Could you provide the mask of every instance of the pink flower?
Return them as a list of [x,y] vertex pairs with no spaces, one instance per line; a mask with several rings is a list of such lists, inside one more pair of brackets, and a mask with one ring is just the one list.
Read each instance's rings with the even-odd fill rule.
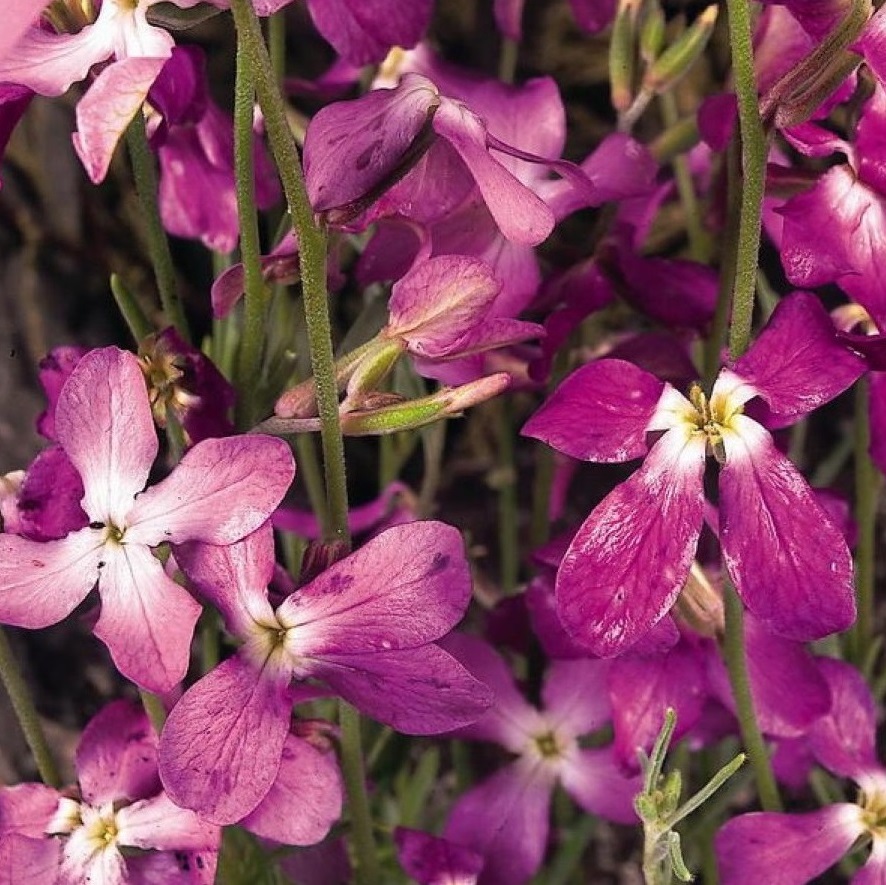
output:
[[269,526],[228,548],[189,545],[178,552],[180,564],[202,594],[222,611],[228,629],[244,643],[237,652],[189,689],[172,710],[161,739],[160,768],[164,784],[175,801],[220,824],[239,820],[263,800],[275,778],[289,729],[293,702],[317,695],[317,687],[290,683],[319,682],[370,716],[408,734],[435,734],[474,721],[490,703],[487,689],[435,642],[451,630],[462,616],[470,599],[471,582],[459,532],[438,522],[415,522],[388,529],[296,591],[274,610],[266,592],[274,569],[273,538]]
[[[668,384],[624,361],[600,360],[583,367],[567,379],[525,426],[524,432],[579,460],[620,462],[646,456],[640,470],[610,493],[585,520],[564,556],[556,584],[559,616],[568,631],[597,655],[616,655],[634,643],[669,611],[685,583],[702,528],[705,499],[703,483],[706,457],[711,452],[719,463],[719,537],[727,569],[747,608],[770,630],[793,639],[808,641],[848,627],[855,615],[851,559],[842,535],[818,504],[805,480],[775,445],[765,426],[745,412],[750,401],[758,397],[764,402],[757,413],[770,427],[783,427],[836,396],[864,372],[863,361],[839,343],[828,316],[813,295],[797,292],[783,300],[747,355],[719,374],[709,398],[696,386],[688,400]],[[651,447],[646,438],[651,432],[660,435]]]
[[80,790],[60,792],[40,784],[26,784],[0,789],[0,863],[8,880],[43,885],[78,885],[83,882],[99,882],[105,885],[162,881],[209,885],[214,880],[220,834],[219,828],[200,819],[191,811],[174,806],[162,789],[157,772],[157,737],[142,710],[127,701],[117,701],[103,708],[85,728],[75,755]]
[[45,627],[67,617],[97,583],[102,607],[94,632],[108,647],[120,672],[150,691],[167,692],[185,676],[199,604],[168,576],[151,550],[162,544],[198,541],[210,544],[230,544],[262,525],[280,502],[295,473],[289,446],[277,439],[255,435],[205,440],[193,447],[165,480],[143,492],[158,446],[143,374],[134,355],[114,347],[92,351],[80,360],[58,397],[54,429],[58,442],[82,480],[84,493],[80,504],[90,524],[59,539],[40,542],[0,533],[0,622],[31,628]]

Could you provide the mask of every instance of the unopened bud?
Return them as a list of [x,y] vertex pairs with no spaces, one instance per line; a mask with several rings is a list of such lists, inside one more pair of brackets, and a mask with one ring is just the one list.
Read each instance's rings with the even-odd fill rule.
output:
[[664,51],[647,71],[643,79],[643,89],[656,94],[662,94],[672,88],[691,68],[704,51],[713,32],[718,14],[718,7],[712,5],[702,12],[692,25],[670,46]]
[[609,67],[611,90],[611,100],[614,107],[620,113],[626,111],[632,103],[634,95],[635,59],[637,38],[636,29],[639,0],[621,0],[616,14],[610,39],[609,56]]
[[679,618],[695,632],[704,637],[712,638],[723,635],[725,627],[723,601],[721,596],[697,561],[693,561],[686,583],[678,598],[676,605],[676,612]]
[[666,32],[666,19],[658,0],[652,0],[644,14],[641,27],[639,44],[641,60],[648,66],[653,64],[658,57],[664,47]]

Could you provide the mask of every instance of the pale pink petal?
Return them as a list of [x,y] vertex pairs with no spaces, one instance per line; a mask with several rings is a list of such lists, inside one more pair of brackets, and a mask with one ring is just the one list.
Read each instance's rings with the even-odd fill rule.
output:
[[764,399],[779,426],[790,423],[824,404],[851,385],[865,370],[864,360],[852,352],[838,340],[834,325],[818,298],[809,293],[795,292],[780,301],[768,323],[748,352],[734,364],[732,371],[755,389],[756,393]]
[[364,546],[323,572],[311,582],[287,598],[277,611],[280,623],[289,628],[294,654],[320,658],[328,653],[345,652],[352,655],[417,647],[439,638],[451,630],[463,616],[471,594],[471,581],[461,536],[457,529],[437,521],[419,521],[393,527],[370,539]]
[[321,661],[309,662],[310,674],[326,682],[342,697],[365,714],[406,734],[435,734],[453,730],[476,721],[492,703],[493,695],[484,684],[476,679],[453,657],[435,644],[422,647],[375,654],[329,655]]
[[463,104],[444,98],[433,118],[433,129],[452,146],[470,170],[494,219],[505,237],[513,242],[535,245],[547,238],[555,223],[553,213],[537,195],[523,184],[488,152],[486,127],[482,120]]
[[252,811],[265,796],[276,778],[289,725],[291,706],[286,690],[286,676],[266,666],[261,671],[239,654],[222,663],[188,690],[172,710],[162,733],[159,751],[160,773],[166,792],[177,805],[191,809],[207,820],[221,824],[234,823]]
[[177,885],[215,885],[218,856],[217,851],[176,851],[174,852],[133,852],[132,856],[127,857],[127,876],[126,885],[168,885],[174,881]]
[[591,513],[574,538],[558,572],[556,588],[559,615],[566,629],[598,656],[613,656],[636,642],[668,612],[683,587],[695,552],[702,524],[705,441],[676,428],[668,432],[654,445],[640,470],[610,493]]
[[486,642],[477,637],[461,633],[452,633],[440,642],[441,646],[460,661],[473,675],[490,689],[494,698],[492,706],[475,722],[459,730],[458,737],[496,742],[517,755],[521,752],[532,735],[542,730],[544,725],[536,708],[529,704],[517,687],[513,673],[500,655]]
[[30,25],[35,23],[44,7],[48,5],[47,0],[7,0],[4,7],[4,26],[0,36],[0,58],[9,58],[10,50],[20,39],[25,33]]
[[99,564],[102,558],[104,545],[102,532],[86,528],[55,541],[35,542],[14,535],[0,534],[0,623],[31,628],[41,628],[62,620],[86,597],[99,578]]
[[121,799],[136,800],[158,793],[160,786],[157,764],[157,737],[142,707],[126,700],[118,700],[104,707],[86,726],[77,748],[75,761],[82,797],[91,805],[99,805]]
[[634,797],[643,790],[643,778],[641,774],[626,777],[622,768],[616,763],[611,747],[596,749],[582,749],[564,759],[559,769],[560,778],[564,788],[585,811],[618,823],[631,824],[639,821],[633,803]]
[[220,610],[230,631],[236,635],[246,638],[250,626],[254,623],[259,612],[267,616],[269,624],[273,619],[273,612],[268,601],[267,587],[272,581],[275,563],[273,530],[269,521],[240,541],[223,547],[195,542],[176,547],[176,560],[201,597]]
[[770,885],[805,885],[841,859],[864,829],[861,819],[861,809],[854,804],[838,803],[814,812],[803,814],[786,814],[761,812],[742,815],[729,820],[716,836],[716,850],[722,885],[747,885],[758,882]]
[[61,842],[47,837],[33,838],[15,833],[2,833],[0,837],[0,885],[58,885],[57,875],[61,859]]
[[76,110],[77,131],[72,136],[75,149],[91,181],[97,184],[105,178],[116,146],[135,114],[139,112],[150,88],[165,63],[165,58],[128,57],[115,62],[103,70],[77,105]]
[[145,849],[157,849],[163,851],[203,851],[217,848],[221,833],[218,827],[200,819],[194,812],[175,805],[167,795],[161,792],[158,796],[136,802],[121,809],[115,817],[119,825],[118,840],[120,845]]
[[94,628],[95,635],[106,644],[119,671],[142,688],[162,694],[169,691],[184,678],[189,664],[191,639],[202,608],[183,588],[166,575],[162,565],[147,548],[135,544],[109,545],[105,549],[105,563],[99,590],[102,602],[100,616]]
[[[61,95],[74,83],[84,79],[93,65],[109,58],[113,52],[113,42],[110,35],[94,25],[88,25],[77,34],[59,34],[36,27],[30,28],[16,44],[0,55],[0,82],[19,84],[43,95],[52,96]],[[0,43],[8,39],[6,28],[6,9],[4,3],[4,28]],[[22,8],[25,4],[19,1],[16,5]]]
[[771,631],[804,642],[846,629],[856,618],[851,557],[842,535],[819,506],[809,486],[790,461],[777,450],[769,434],[753,420],[741,414],[732,419],[733,431],[722,435],[727,457],[720,475],[720,537],[725,563],[746,605]]
[[607,662],[596,660],[580,660],[564,661],[552,661],[545,677],[542,689],[542,699],[545,710],[545,719],[564,733],[577,737],[598,729],[610,719],[611,711],[606,681],[609,666]]
[[647,429],[666,385],[652,375],[628,362],[605,359],[587,364],[570,375],[553,393],[523,427],[520,434],[538,439],[563,453],[580,460],[600,462],[620,462],[642,457],[648,450],[646,439]]
[[193,540],[216,544],[230,544],[256,530],[271,514],[282,499],[294,477],[295,467],[289,447],[280,439],[255,434],[227,438],[203,440],[188,451],[168,477],[139,496],[128,517],[127,541],[155,546],[165,541],[180,543]]
[[134,355],[114,347],[90,351],[82,357],[62,389],[56,409],[55,424],[57,439],[82,478],[85,491],[82,507],[92,521],[112,524],[122,529],[136,494],[143,489],[158,449],[158,444],[143,374]]
[[42,784],[32,783],[24,783],[0,788],[0,836],[13,833],[37,839],[43,839],[47,828],[59,804],[60,796],[58,791]]
[[452,810],[444,832],[446,839],[474,850],[484,856],[485,862],[477,885],[522,885],[540,868],[543,859],[548,836],[550,800],[554,785],[552,771],[543,765],[520,759],[502,769],[461,797]]
[[289,845],[312,845],[322,840],[341,815],[342,809],[343,785],[334,754],[323,752],[304,740],[289,734],[283,747],[281,764],[275,780],[269,791],[256,808],[240,822],[242,826],[259,836]]
[[837,659],[818,658],[818,665],[830,689],[832,703],[829,713],[815,722],[811,729],[810,744],[816,759],[831,772],[840,776],[858,779],[859,773],[877,768],[876,746],[877,708],[870,689],[863,675],[851,665]]

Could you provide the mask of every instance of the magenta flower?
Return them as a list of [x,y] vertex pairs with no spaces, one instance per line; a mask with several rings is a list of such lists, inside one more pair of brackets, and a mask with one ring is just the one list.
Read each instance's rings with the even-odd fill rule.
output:
[[400,865],[414,881],[423,885],[475,885],[483,865],[483,857],[470,849],[417,830],[398,826],[393,834]]
[[220,835],[219,828],[198,818],[192,811],[176,807],[162,790],[157,771],[157,738],[143,710],[127,701],[117,701],[103,708],[85,728],[75,755],[80,790],[60,792],[40,784],[26,784],[0,789],[0,858],[5,880],[40,885],[78,885],[85,882],[119,885],[124,883],[175,882],[209,885],[214,881]]
[[443,835],[449,841],[470,848],[486,858],[477,885],[517,885],[529,879],[541,866],[548,836],[550,799],[558,781],[582,809],[616,822],[633,823],[637,820],[632,798],[643,788],[640,777],[626,777],[617,766],[610,747],[586,749],[579,746],[579,738],[603,726],[611,716],[605,685],[607,663],[599,661],[554,661],[548,670],[542,691],[542,709],[531,706],[518,690],[507,664],[484,642],[472,636],[454,634],[444,643],[475,675],[495,691],[495,704],[475,723],[457,732],[460,736],[498,743],[518,758],[464,794],[452,810]]
[[149,691],[167,692],[185,676],[199,604],[167,575],[151,549],[163,544],[196,541],[212,544],[231,544],[264,523],[281,500],[295,473],[290,450],[281,440],[256,435],[206,440],[193,447],[165,480],[143,491],[159,447],[144,379],[135,356],[115,348],[103,348],[84,355],[61,390],[55,412],[55,433],[62,450],[78,472],[85,491],[80,504],[90,523],[58,540],[40,542],[0,533],[0,622],[31,628],[41,628],[65,618],[97,583],[102,607],[94,632],[108,647],[119,671]]
[[[749,352],[718,376],[709,399],[695,386],[688,400],[668,384],[624,361],[600,360],[583,367],[567,379],[525,426],[524,432],[577,459],[619,463],[647,455],[641,468],[596,506],[574,537],[557,575],[558,612],[565,628],[597,655],[616,655],[634,643],[669,611],[685,583],[701,531],[705,504],[703,483],[706,455],[712,452],[719,463],[719,538],[727,569],[747,608],[771,631],[798,640],[810,640],[848,627],[855,615],[850,553],[839,530],[828,518],[799,472],[778,450],[765,427],[745,413],[748,402],[759,396],[768,427],[786,426],[837,395],[863,373],[864,361],[841,345],[825,311],[810,293],[795,293],[783,300]],[[650,447],[646,434],[662,434]]]
[[291,688],[292,680],[320,682],[367,714],[405,733],[432,735],[474,721],[490,703],[488,690],[435,643],[460,621],[471,596],[471,582],[459,532],[438,522],[417,522],[390,528],[286,598],[275,611],[266,594],[274,566],[272,532],[266,526],[230,548],[190,545],[179,552],[179,562],[202,594],[221,610],[229,630],[244,643],[238,652],[190,688],[171,712],[161,739],[160,766],[163,782],[175,801],[216,822],[231,823],[249,813],[264,798],[279,768],[282,748],[289,730],[293,700],[318,693],[313,687]]
[[832,701],[831,712],[814,724],[807,734],[807,744],[815,760],[836,775],[853,779],[860,789],[857,803],[839,802],[813,812],[798,814],[760,812],[741,815],[727,822],[717,835],[716,848],[723,885],[776,881],[772,872],[778,870],[778,885],[802,885],[814,879],[840,860],[862,836],[873,840],[869,860],[852,878],[853,885],[872,885],[886,880],[886,834],[882,828],[883,810],[886,805],[886,771],[876,758],[876,707],[863,677],[849,665],[834,659],[821,659],[819,666],[830,687]]

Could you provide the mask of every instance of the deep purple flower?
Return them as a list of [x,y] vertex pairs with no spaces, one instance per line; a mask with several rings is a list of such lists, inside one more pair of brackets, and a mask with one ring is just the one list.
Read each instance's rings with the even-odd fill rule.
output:
[[401,867],[420,885],[475,885],[484,862],[482,856],[465,847],[420,831],[398,826],[394,833],[394,839]]
[[230,544],[256,528],[268,518],[293,480],[294,466],[288,446],[280,440],[256,435],[206,440],[191,448],[167,479],[143,491],[159,447],[143,376],[135,356],[113,347],[92,351],[80,360],[59,395],[55,413],[55,434],[62,449],[83,481],[82,505],[90,524],[59,539],[40,542],[0,533],[0,622],[37,629],[67,617],[97,583],[102,607],[94,632],[107,645],[120,672],[146,689],[165,693],[181,680],[186,672],[194,625],[201,609],[197,602],[168,576],[151,550],[162,544],[199,541],[211,544]]
[[36,885],[78,885],[83,882],[117,885],[164,881],[208,885],[214,881],[220,830],[188,810],[176,807],[162,790],[157,771],[157,738],[143,710],[127,701],[117,701],[103,708],[86,726],[75,754],[80,791],[62,793],[41,784],[26,784],[0,789],[0,860],[5,881],[26,882]]
[[[709,398],[696,386],[689,400],[665,383],[624,361],[602,360],[586,365],[567,379],[526,425],[524,432],[581,461],[620,462],[647,456],[639,471],[609,494],[587,518],[567,551],[557,577],[558,610],[565,628],[597,654],[613,656],[628,647],[668,612],[686,582],[702,526],[705,502],[703,478],[707,453],[713,453],[719,463],[719,538],[726,566],[747,608],[773,632],[802,641],[847,628],[855,616],[851,560],[844,538],[822,510],[799,472],[778,450],[765,427],[745,414],[745,406],[756,397],[763,399],[767,427],[785,426],[834,397],[864,372],[863,361],[840,344],[825,310],[810,293],[795,293],[782,301],[749,352],[719,374]],[[661,434],[650,448],[647,433]]]
[[471,582],[458,531],[437,522],[417,522],[390,528],[271,608],[266,589],[274,571],[273,536],[267,526],[230,548],[197,546],[181,549],[178,561],[202,594],[222,611],[228,628],[243,644],[238,652],[190,688],[172,710],[161,740],[160,765],[164,785],[177,802],[220,824],[239,820],[263,799],[275,777],[289,726],[293,701],[317,688],[291,687],[291,682],[318,681],[365,713],[408,734],[436,734],[475,720],[491,702],[487,689],[435,643],[460,621],[471,595]]

